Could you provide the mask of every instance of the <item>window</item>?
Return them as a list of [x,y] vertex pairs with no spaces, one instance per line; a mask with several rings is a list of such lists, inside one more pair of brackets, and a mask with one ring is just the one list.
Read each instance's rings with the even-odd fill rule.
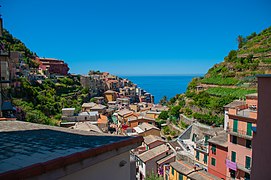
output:
[[213,154],[216,154],[216,145],[212,145],[212,148],[211,149]]
[[183,174],[179,173],[179,180],[183,180]]
[[233,132],[238,132],[238,120],[233,120]]
[[232,136],[232,142],[233,144],[237,144],[237,136]]
[[247,131],[246,135],[251,136],[252,136],[252,123],[247,123]]
[[215,158],[211,158],[211,165],[216,166],[216,159]]
[[246,146],[247,148],[251,148],[251,140],[246,140]]
[[231,154],[231,160],[232,162],[236,162],[236,152],[232,151]]
[[207,158],[208,160],[207,155],[208,154],[204,154],[204,156],[203,160],[206,165],[207,163]]
[[196,159],[199,160],[199,151],[196,151]]
[[247,156],[246,157],[245,164],[245,168],[250,169],[251,167],[251,157]]
[[175,168],[171,167],[171,174],[174,175],[174,169]]
[[205,144],[208,144],[209,136],[207,135],[205,135]]

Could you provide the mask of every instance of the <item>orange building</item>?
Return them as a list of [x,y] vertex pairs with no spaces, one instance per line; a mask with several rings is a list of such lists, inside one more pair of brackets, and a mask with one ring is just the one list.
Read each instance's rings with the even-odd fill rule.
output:
[[226,161],[228,149],[227,142],[227,134],[224,132],[208,140],[209,144],[209,151],[208,168],[208,172],[220,178],[225,180],[227,176],[227,172]]
[[256,126],[257,117],[258,95],[256,94],[251,94],[246,96],[246,105],[244,109],[238,108],[230,108],[228,113],[229,119],[227,126],[228,140],[228,152],[226,161],[227,171],[228,176],[232,178],[241,179],[250,179],[250,174],[252,154],[252,149],[251,142],[253,137],[252,130],[252,126]]

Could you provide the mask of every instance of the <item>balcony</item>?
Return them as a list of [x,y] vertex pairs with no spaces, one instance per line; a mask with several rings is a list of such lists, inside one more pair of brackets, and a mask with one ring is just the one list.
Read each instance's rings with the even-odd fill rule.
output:
[[253,136],[252,138],[252,131],[250,134],[249,132],[237,129],[238,130],[228,127],[227,129],[227,133],[229,133],[231,135],[246,139],[251,140],[252,140]]
[[226,160],[226,167],[235,171],[240,170],[250,174],[250,170],[251,172],[250,168],[247,168],[243,165],[239,163],[233,162],[228,158]]

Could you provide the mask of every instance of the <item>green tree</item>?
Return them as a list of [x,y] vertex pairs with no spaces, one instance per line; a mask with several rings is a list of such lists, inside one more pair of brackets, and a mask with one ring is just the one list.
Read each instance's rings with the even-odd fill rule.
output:
[[164,105],[168,104],[167,103],[167,96],[162,96],[164,97],[160,100],[159,104]]
[[160,175],[153,173],[155,172],[152,172],[148,175],[147,175],[145,179],[148,180],[163,180],[163,178],[159,176]]
[[159,114],[158,118],[160,119],[167,120],[168,116],[169,118],[168,111],[163,111]]
[[170,111],[170,115],[171,115],[177,118],[179,117],[181,106],[177,105],[179,106],[173,106]]

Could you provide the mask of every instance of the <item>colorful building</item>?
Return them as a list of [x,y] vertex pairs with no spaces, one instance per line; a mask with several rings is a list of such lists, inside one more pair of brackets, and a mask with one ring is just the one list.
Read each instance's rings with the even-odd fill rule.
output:
[[63,75],[68,75],[68,73],[69,69],[68,64],[67,64],[62,60],[60,60],[52,58],[39,58],[37,57],[36,59],[39,63],[40,61],[40,68],[46,70],[48,70],[50,74]]
[[215,136],[208,140],[209,144],[209,148],[208,167],[208,172],[222,179],[226,180],[227,178],[227,170],[226,163],[228,148],[227,142],[228,138],[226,132],[222,132],[222,133],[216,136]]
[[169,166],[165,166],[164,175],[164,179],[167,180],[200,180],[216,180],[221,179],[207,172],[201,168],[199,168],[188,162],[184,161],[177,161],[170,163],[170,165]]
[[117,95],[116,97],[116,92],[111,90],[106,90],[108,91],[104,92],[105,98],[107,102],[112,101],[116,101]]
[[238,179],[250,179],[250,172],[252,160],[252,137],[253,139],[252,127],[256,127],[258,103],[258,94],[250,94],[246,96],[246,105],[241,108],[240,107],[236,108],[230,108],[228,113],[229,119],[227,126],[228,140],[228,152],[226,161],[227,171],[227,176]]

